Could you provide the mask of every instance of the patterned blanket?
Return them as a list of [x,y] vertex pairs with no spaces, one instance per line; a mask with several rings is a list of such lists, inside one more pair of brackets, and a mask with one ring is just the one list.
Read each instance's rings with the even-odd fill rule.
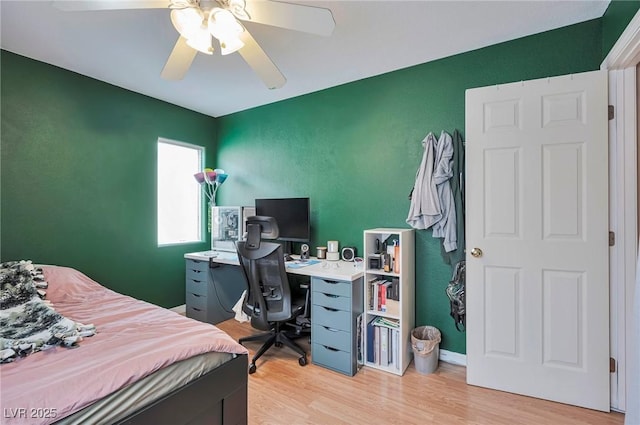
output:
[[66,318],[55,311],[45,299],[47,284],[41,269],[36,268],[30,261],[12,261],[0,264],[0,364],[14,361],[17,357],[24,357],[32,353],[60,345],[67,347],[76,347],[83,337],[94,335],[96,331],[94,325],[83,325]]

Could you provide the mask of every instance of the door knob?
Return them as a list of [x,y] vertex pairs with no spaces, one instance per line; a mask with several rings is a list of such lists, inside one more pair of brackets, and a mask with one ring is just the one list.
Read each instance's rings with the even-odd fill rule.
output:
[[482,256],[483,254],[482,250],[479,248],[473,248],[471,251],[471,255],[476,258],[478,258]]

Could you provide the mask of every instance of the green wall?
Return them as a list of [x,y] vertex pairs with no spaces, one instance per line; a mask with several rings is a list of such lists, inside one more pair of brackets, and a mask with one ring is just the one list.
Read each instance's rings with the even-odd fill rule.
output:
[[38,263],[72,266],[112,289],[168,307],[184,304],[184,252],[207,249],[208,243],[157,248],[156,231],[156,143],[159,136],[205,146],[209,162],[214,159],[216,121],[212,118],[7,52],[1,52],[1,260],[30,259]]
[[[601,59],[601,20],[588,22],[459,55],[220,118],[218,131],[218,163],[231,175],[218,194],[223,205],[252,204],[255,197],[310,196],[314,229],[312,246],[324,245],[327,240],[336,239],[343,245],[356,245],[361,253],[363,229],[378,227],[404,227],[409,205],[408,198],[423,151],[421,141],[428,132],[464,130],[464,105],[465,89],[475,87],[599,69]],[[465,335],[456,331],[449,313],[449,303],[444,291],[453,271],[441,260],[439,242],[427,231],[416,231],[416,325],[434,325],[443,332],[442,349],[465,353]]]
[[[221,205],[250,205],[256,197],[289,196],[311,196],[314,246],[332,239],[362,248],[362,229],[383,226],[404,226],[409,204],[408,197],[422,153],[421,141],[428,132],[464,130],[464,90],[469,88],[596,69],[638,7],[616,1],[612,2],[604,18],[509,42],[216,119],[202,115],[7,52],[1,51],[1,152],[0,260],[30,258],[37,262],[74,266],[110,288],[168,307],[184,303],[183,253],[206,249],[208,243],[158,248],[156,244],[156,214],[155,161],[158,136],[207,146],[207,166],[225,168],[231,175],[217,196]],[[428,231],[416,232],[416,323],[435,325],[443,331],[442,349],[465,353],[465,336],[454,329],[444,290],[452,271],[440,260],[440,248]]]
[[602,18],[602,59],[604,59],[640,7],[640,0],[612,0]]

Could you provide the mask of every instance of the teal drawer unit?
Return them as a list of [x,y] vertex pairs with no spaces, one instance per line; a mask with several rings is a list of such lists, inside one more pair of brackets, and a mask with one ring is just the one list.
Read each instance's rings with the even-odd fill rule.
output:
[[357,371],[357,351],[358,347],[356,323],[358,316],[362,313],[363,299],[362,278],[352,281],[332,280],[312,277],[311,282],[311,317],[312,323],[311,346],[311,355],[313,363],[353,377]]
[[312,343],[312,359],[313,363],[353,377],[357,370],[350,352],[339,350],[332,347],[314,343]]
[[186,259],[185,280],[185,300],[187,317],[207,323],[216,324],[234,316],[232,308],[246,288],[246,281],[239,266],[226,264],[214,263],[190,259]]

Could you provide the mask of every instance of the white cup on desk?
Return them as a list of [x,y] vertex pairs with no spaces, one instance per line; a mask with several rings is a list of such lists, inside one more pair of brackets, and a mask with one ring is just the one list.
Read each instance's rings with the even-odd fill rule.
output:
[[331,240],[327,242],[327,248],[326,259],[329,261],[338,261],[340,258],[339,249],[339,245],[338,241],[332,240]]
[[334,240],[331,240],[327,242],[327,251],[330,252],[336,252],[336,254],[339,250],[339,242]]

